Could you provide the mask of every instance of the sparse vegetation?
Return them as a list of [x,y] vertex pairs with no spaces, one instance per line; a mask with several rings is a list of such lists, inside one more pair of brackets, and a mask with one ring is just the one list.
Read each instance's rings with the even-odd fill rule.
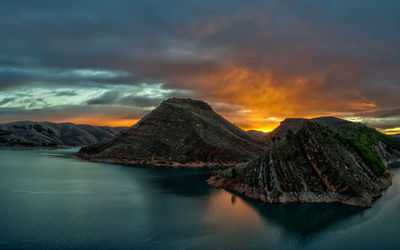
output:
[[[251,198],[260,199],[265,202],[281,203],[292,202],[334,202],[365,207],[369,207],[379,194],[383,190],[390,186],[390,173],[386,172],[386,168],[380,154],[381,144],[381,137],[390,142],[386,147],[395,150],[396,140],[389,138],[372,128],[363,125],[345,121],[335,118],[329,118],[316,121],[290,121],[282,124],[277,129],[281,137],[286,139],[280,141],[274,133],[272,139],[278,142],[273,144],[271,149],[258,158],[243,165],[235,171],[231,169],[232,176],[224,175],[233,178],[232,180],[216,181],[221,176],[215,172],[214,179],[210,179],[210,184],[219,187],[223,187],[242,193]],[[260,195],[263,191],[261,187],[269,194],[268,199]],[[251,189],[258,190],[259,196],[247,191]],[[300,128],[293,133],[296,124],[303,122]],[[332,196],[332,192],[340,194],[338,197]],[[355,159],[365,167],[360,168]]]
[[382,175],[385,171],[385,167],[381,160],[377,154],[373,149],[373,145],[378,145],[378,137],[380,133],[371,128],[365,127],[360,127],[355,135],[351,138],[347,138],[337,134],[334,136],[338,139],[352,152],[357,154],[361,159],[372,171],[376,175]]
[[395,149],[400,150],[400,138],[398,138],[390,136],[380,133],[378,133],[377,137],[378,137],[380,141],[381,141],[385,144],[392,149]]
[[92,144],[94,145],[89,145],[81,148],[80,151],[82,153],[91,154],[95,154],[99,152],[99,149],[96,144]]

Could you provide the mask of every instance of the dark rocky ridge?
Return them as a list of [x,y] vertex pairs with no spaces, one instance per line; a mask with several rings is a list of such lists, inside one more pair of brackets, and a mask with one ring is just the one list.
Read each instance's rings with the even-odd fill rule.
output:
[[290,130],[294,133],[296,133],[303,125],[307,120],[308,119],[298,118],[287,118],[281,122],[280,126],[279,126],[271,132],[266,135],[266,137],[271,138],[272,142],[277,142],[284,139],[286,134]]
[[211,185],[239,192],[249,197],[269,203],[308,202],[340,203],[364,207],[369,207],[377,197],[381,196],[383,190],[391,185],[390,174],[386,170],[387,164],[400,160],[400,140],[383,134],[359,123],[355,123],[332,117],[323,117],[310,120],[302,119],[285,121],[270,135],[276,137],[273,147],[260,157],[243,164],[237,167],[217,172],[207,181]]
[[343,135],[353,132],[355,127],[364,126],[364,124],[351,122],[346,120],[335,117],[329,116],[324,117],[319,117],[311,119],[299,118],[287,118],[281,122],[279,126],[270,133],[265,136],[269,138],[273,141],[276,142],[280,141],[284,139],[289,130],[296,133],[303,127],[304,123],[311,120],[323,126],[328,127]]
[[165,101],[158,107],[144,117],[127,131],[114,139],[107,142],[84,147],[79,151],[78,155],[97,161],[123,162],[149,164],[192,166],[203,165],[233,165],[253,159],[267,149],[268,145],[260,138],[251,136],[216,113],[212,109],[208,104],[202,101],[187,99],[173,98]]
[[33,122],[31,121],[20,121],[4,124],[0,124],[0,147],[15,148],[57,147],[76,146],[86,145],[100,142],[112,138],[117,135],[126,128],[116,128],[104,126],[78,125],[70,123]]
[[266,136],[267,134],[266,132],[255,130],[247,130],[246,133],[252,136],[254,136],[258,138],[262,138]]

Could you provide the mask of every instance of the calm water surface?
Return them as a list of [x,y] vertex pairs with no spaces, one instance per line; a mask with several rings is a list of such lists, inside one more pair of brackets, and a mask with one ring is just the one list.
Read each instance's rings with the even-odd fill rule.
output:
[[187,169],[130,168],[117,165],[87,162],[72,156],[76,149],[60,150],[18,151],[0,150],[0,249],[113,249],[117,248],[136,249],[326,249],[400,249],[400,170],[394,170],[393,184],[381,199],[377,201],[372,209],[359,209],[345,206],[331,205],[268,205],[248,200],[226,191],[212,188],[205,183],[209,170]]

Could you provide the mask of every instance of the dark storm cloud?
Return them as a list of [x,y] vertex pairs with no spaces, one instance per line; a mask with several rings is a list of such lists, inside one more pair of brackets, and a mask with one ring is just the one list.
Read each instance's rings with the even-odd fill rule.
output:
[[[210,1],[163,1],[159,0],[131,1],[73,1],[2,1],[0,15],[0,91],[26,86],[73,86],[139,85],[143,83],[163,83],[162,88],[168,90],[178,90],[172,94],[187,96],[186,90],[191,90],[191,97],[203,98],[213,103],[224,103],[228,106],[219,107],[226,115],[238,116],[236,107],[243,107],[267,116],[310,116],[331,113],[346,113],[369,117],[395,117],[400,90],[400,14],[400,2],[396,0],[379,1],[371,0],[328,0]],[[157,97],[152,98],[132,96],[125,97],[115,92],[108,92],[104,96],[87,101],[87,104],[152,106],[162,101]],[[242,124],[252,124],[252,117],[244,118]]]
[[98,97],[91,99],[87,101],[87,104],[92,105],[107,105],[118,104],[127,106],[144,107],[148,107],[155,106],[159,105],[162,101],[162,98],[154,98],[146,96],[139,96],[131,95],[122,97],[122,93],[118,91],[112,90],[114,91],[109,91]]
[[23,71],[18,69],[12,68],[0,68],[0,91],[12,88],[18,87],[25,84],[30,81],[30,75]]
[[[134,79],[118,79],[114,82],[134,84],[141,81],[164,81],[182,88],[189,87],[187,81],[199,75],[215,70],[225,61],[232,61],[238,66],[260,70],[269,69],[277,79],[287,76],[301,76],[320,71],[324,76],[324,92],[351,83],[358,86],[366,75],[375,74],[377,64],[387,64],[386,70],[395,69],[400,59],[392,53],[399,49],[395,44],[400,41],[397,29],[399,22],[397,11],[400,5],[395,1],[387,1],[380,3],[373,1],[255,1],[248,3],[237,1],[213,1],[201,3],[197,1],[84,1],[71,1],[60,3],[50,1],[24,2],[9,1],[3,4],[1,12],[0,29],[3,38],[0,44],[0,53],[8,58],[33,58],[37,66],[67,69],[76,68],[101,69],[129,71],[136,74]],[[203,58],[202,53],[212,52],[218,58]],[[77,80],[72,77],[68,84],[72,84]],[[349,70],[356,70],[355,74],[349,74]],[[189,53],[183,54],[186,49]]]
[[117,102],[124,105],[140,107],[152,107],[157,106],[161,103],[163,99],[161,98],[152,98],[140,96],[127,96],[122,98]]
[[0,53],[0,67],[11,67],[24,65],[27,66],[31,65],[35,62],[34,61],[32,58],[24,57],[13,57],[2,55]]
[[76,96],[77,94],[77,92],[76,91],[66,90],[64,91],[57,91],[53,92],[55,93],[55,96]]
[[[391,109],[379,110],[371,112],[360,113],[356,114],[362,117],[382,118],[395,117],[400,117],[400,108],[394,108],[396,109]],[[397,104],[399,103],[395,103],[393,104]]]
[[118,91],[109,91],[98,97],[91,99],[87,101],[87,104],[92,105],[99,105],[114,104],[117,99],[119,98],[120,94]]
[[130,106],[142,108],[151,107],[155,107],[159,105],[164,100],[171,96],[178,96],[175,95],[180,92],[173,92],[174,94],[167,95],[162,97],[137,96],[134,95],[122,96],[122,93],[115,91],[109,91],[98,97],[88,100],[86,104],[93,105],[115,105]]

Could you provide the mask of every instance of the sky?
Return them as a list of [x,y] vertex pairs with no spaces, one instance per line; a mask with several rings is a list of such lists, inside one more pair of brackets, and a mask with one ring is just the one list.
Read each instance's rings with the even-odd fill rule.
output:
[[396,0],[300,0],[266,0],[262,1],[208,0],[194,1],[190,0],[96,1],[39,1],[2,0],[0,10],[0,123],[23,120],[62,122],[66,121],[96,125],[131,126],[166,99],[173,97],[200,99],[209,103],[215,111],[244,129],[272,130],[286,117],[314,117],[331,115],[365,123],[387,133],[400,133],[400,1]]

